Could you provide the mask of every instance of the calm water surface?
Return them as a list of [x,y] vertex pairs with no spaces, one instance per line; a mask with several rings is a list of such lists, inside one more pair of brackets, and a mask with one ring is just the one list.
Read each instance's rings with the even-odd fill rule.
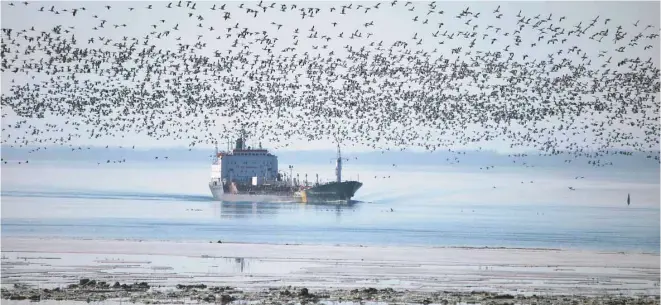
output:
[[[355,167],[345,171],[345,178],[359,179],[366,184],[356,195],[357,203],[343,206],[290,203],[221,203],[212,200],[207,187],[208,166],[204,164],[151,164],[103,166],[84,164],[60,164],[40,163],[27,166],[2,166],[2,236],[14,236],[224,241],[229,242],[333,244],[534,247],[659,252],[659,173],[612,173],[596,170],[580,173],[563,170],[504,168],[488,172],[466,168],[402,169]],[[300,165],[301,173],[328,173],[321,178],[330,179],[333,166],[315,167]],[[632,195],[632,206],[626,206],[626,194]]]

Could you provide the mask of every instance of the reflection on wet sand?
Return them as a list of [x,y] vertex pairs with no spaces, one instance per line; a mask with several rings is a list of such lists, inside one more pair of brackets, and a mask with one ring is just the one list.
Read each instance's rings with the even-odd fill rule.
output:
[[[235,264],[238,268],[240,273],[244,273],[245,268],[246,268],[248,263],[246,261],[243,257],[237,257],[233,259],[234,260]],[[228,260],[232,260],[232,259],[228,259]]]

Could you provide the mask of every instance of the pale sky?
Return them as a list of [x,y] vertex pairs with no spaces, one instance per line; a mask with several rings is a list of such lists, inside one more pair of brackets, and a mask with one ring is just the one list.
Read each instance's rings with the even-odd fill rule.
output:
[[[379,10],[373,9],[366,13],[357,6],[374,6],[377,2],[354,2],[344,15],[338,13],[343,5],[348,6],[351,2],[278,2],[273,10],[254,18],[239,7],[242,2],[196,2],[196,10],[167,8],[169,1],[145,2],[59,2],[53,1],[28,3],[2,1],[2,29],[13,28],[14,34],[21,30],[49,31],[58,24],[75,36],[79,47],[104,47],[98,38],[112,39],[112,43],[121,42],[125,36],[129,38],[151,36],[149,44],[155,44],[157,49],[177,50],[177,43],[194,44],[199,41],[208,44],[194,53],[213,58],[215,50],[226,51],[235,39],[225,39],[227,28],[239,23],[237,31],[245,27],[251,32],[266,31],[271,39],[278,38],[279,50],[274,50],[275,54],[294,54],[280,52],[294,41],[294,29],[299,29],[297,53],[300,58],[304,52],[323,58],[331,51],[346,55],[345,46],[351,46],[356,49],[366,45],[366,35],[377,44],[381,41],[385,49],[397,41],[406,41],[412,51],[421,50],[452,60],[458,56],[465,60],[476,55],[477,49],[483,52],[503,50],[508,44],[517,61],[525,54],[539,61],[548,60],[548,54],[563,50],[565,54],[573,45],[581,50],[573,59],[579,63],[584,52],[593,63],[591,68],[603,71],[600,65],[611,56],[612,60],[607,68],[625,70],[626,66],[618,68],[616,62],[626,57],[632,58],[639,57],[643,61],[652,58],[655,67],[659,68],[659,39],[641,38],[638,45],[623,53],[614,51],[640,32],[644,35],[659,34],[659,2],[436,2],[430,14],[429,2],[416,2],[408,6],[401,0],[393,8],[389,1],[382,1]],[[580,23],[584,28],[599,16],[593,27],[580,37],[569,37],[567,42],[560,47],[537,39],[538,33],[529,28],[520,32],[522,43],[519,47],[513,46],[519,11],[533,22],[551,17],[550,25],[570,31]],[[82,137],[71,139],[72,145],[115,145],[149,147],[188,146],[189,140],[157,139],[127,131],[122,138],[87,139],[81,125]],[[277,148],[286,142],[292,144],[283,150],[332,149],[335,145],[331,139],[311,142],[293,139],[274,141],[262,139],[263,146]],[[7,95],[13,79],[17,85],[47,80],[51,77],[42,73],[16,74],[6,70],[2,74],[2,95]],[[481,148],[500,151],[513,150],[506,139],[498,138],[487,143],[475,143],[471,145],[448,145],[458,149]],[[281,4],[321,8],[314,18],[301,18],[300,12],[279,13],[278,9]],[[75,128],[62,123],[77,119],[48,116],[40,120],[28,120],[27,125],[55,124],[64,128],[64,136]],[[450,39],[441,36],[445,32],[459,36],[461,32],[477,31],[475,47],[468,56],[465,44],[474,38]],[[19,120],[15,113],[3,106],[3,128]],[[468,7],[471,12],[480,12],[480,16],[467,24],[466,19],[455,17]],[[644,130],[629,126],[613,125],[610,130],[623,130],[642,137]],[[627,34],[624,39],[616,44],[611,41],[618,24]],[[658,123],[659,94],[651,107],[657,109],[656,115],[648,114],[647,124]],[[332,39],[325,42],[318,39],[306,39],[313,25],[319,36],[326,35]],[[590,37],[592,33],[609,30],[608,36],[600,43]],[[231,12],[231,20],[223,20],[224,12],[210,10],[214,5],[218,8],[226,3],[225,11]],[[170,30],[170,37],[156,40],[150,32],[159,31]],[[15,130],[3,130],[2,139],[23,135]],[[44,55],[37,54],[30,55],[17,54],[18,60],[39,59]],[[595,135],[582,134],[568,137],[570,143]],[[94,75],[77,75],[79,79],[99,80],[104,78]],[[260,46],[252,45],[249,51],[265,55]],[[539,122],[539,126],[555,126],[559,121]],[[199,120],[186,119],[179,122],[193,126]],[[452,49],[463,45],[461,55],[452,54]],[[209,131],[220,134],[223,128],[213,126]],[[357,30],[363,39],[348,38]],[[601,117],[584,117],[585,121],[600,121]],[[367,149],[359,146],[344,148],[349,151]],[[467,132],[483,130],[477,126],[469,126]],[[259,2],[244,2],[256,9]],[[203,131],[193,131],[189,133],[202,137]],[[28,42],[19,40],[21,51]],[[214,111],[206,111],[207,116],[216,117]],[[70,13],[75,8],[79,9],[75,18]],[[52,5],[60,14],[49,12]],[[80,94],[73,88],[67,94]],[[118,86],[133,86],[129,81]],[[414,38],[423,40],[418,46]],[[510,33],[508,37],[501,36],[505,31]],[[258,139],[249,139],[254,146]],[[7,42],[3,32],[3,47]],[[530,43],[538,43],[537,47],[530,47]],[[488,38],[483,40],[482,34],[487,34]],[[647,44],[653,48],[643,50]],[[339,33],[345,33],[343,38],[338,37]],[[234,77],[244,77],[235,72]],[[498,39],[491,45],[491,38]],[[466,88],[476,92],[478,88]],[[104,28],[99,26],[105,19]],[[178,0],[171,5],[176,8]],[[331,13],[330,7],[338,9]],[[265,7],[272,2],[264,2]],[[413,82],[412,87],[420,86]]]

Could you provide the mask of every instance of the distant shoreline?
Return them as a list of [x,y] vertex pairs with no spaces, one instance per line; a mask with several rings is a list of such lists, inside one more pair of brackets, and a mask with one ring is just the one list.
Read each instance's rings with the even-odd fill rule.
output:
[[[583,156],[578,157],[568,152],[558,155],[540,155],[540,151],[513,152],[503,152],[473,149],[474,150],[440,150],[432,153],[423,151],[406,151],[392,150],[383,153],[379,150],[345,151],[345,155],[349,160],[347,166],[381,166],[387,168],[393,164],[410,167],[425,167],[431,164],[460,168],[479,168],[485,166],[526,168],[523,164],[533,165],[535,169],[592,169],[659,172],[659,162],[646,157],[652,155],[659,155],[658,151],[645,152],[617,149],[608,150],[612,153],[602,157],[603,161],[612,161],[614,166],[596,167],[589,164],[593,159]],[[0,150],[4,160],[15,163],[28,160],[32,163],[51,164],[77,164],[106,165],[107,160],[111,165],[118,166],[123,164],[113,164],[112,161],[125,160],[127,164],[168,164],[177,163],[210,164],[213,148],[205,149],[196,148],[189,151],[187,148],[172,147],[139,149],[97,146],[73,151],[67,147],[55,146],[45,150],[29,153],[33,148],[18,148],[2,145]],[[278,156],[281,164],[324,166],[333,167],[327,161],[335,156],[336,150],[288,150],[284,151],[272,150],[271,152]],[[633,153],[631,155],[620,155],[619,152]],[[571,163],[564,162],[572,159]],[[168,156],[168,160],[162,159]]]

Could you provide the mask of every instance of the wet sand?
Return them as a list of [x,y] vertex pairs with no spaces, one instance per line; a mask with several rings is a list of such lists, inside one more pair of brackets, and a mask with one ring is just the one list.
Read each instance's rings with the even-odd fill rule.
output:
[[[57,287],[68,291],[60,293],[60,299],[85,301],[88,297],[97,300],[103,287],[72,287],[69,291],[66,287],[83,279],[125,284],[145,282],[151,287],[146,291],[109,290],[103,298],[133,298],[138,301],[157,300],[168,302],[164,291],[174,291],[171,297],[203,299],[211,294],[216,301],[224,294],[238,300],[255,300],[299,297],[304,287],[319,300],[349,301],[364,300],[411,303],[476,301],[490,303],[484,300],[509,300],[495,295],[527,296],[519,301],[536,300],[541,297],[551,300],[563,300],[562,295],[572,295],[571,300],[601,300],[607,298],[652,296],[649,304],[659,304],[659,255],[642,253],[616,253],[547,249],[392,247],[251,244],[154,241],[49,239],[11,237],[2,239],[2,275],[3,297],[8,298],[13,293],[32,295],[39,294],[41,299],[58,297],[51,290]],[[176,285],[203,284],[208,287],[190,292]],[[209,287],[231,287],[212,292]],[[44,288],[51,292],[50,297],[43,293]],[[477,291],[488,293],[476,295]]]

